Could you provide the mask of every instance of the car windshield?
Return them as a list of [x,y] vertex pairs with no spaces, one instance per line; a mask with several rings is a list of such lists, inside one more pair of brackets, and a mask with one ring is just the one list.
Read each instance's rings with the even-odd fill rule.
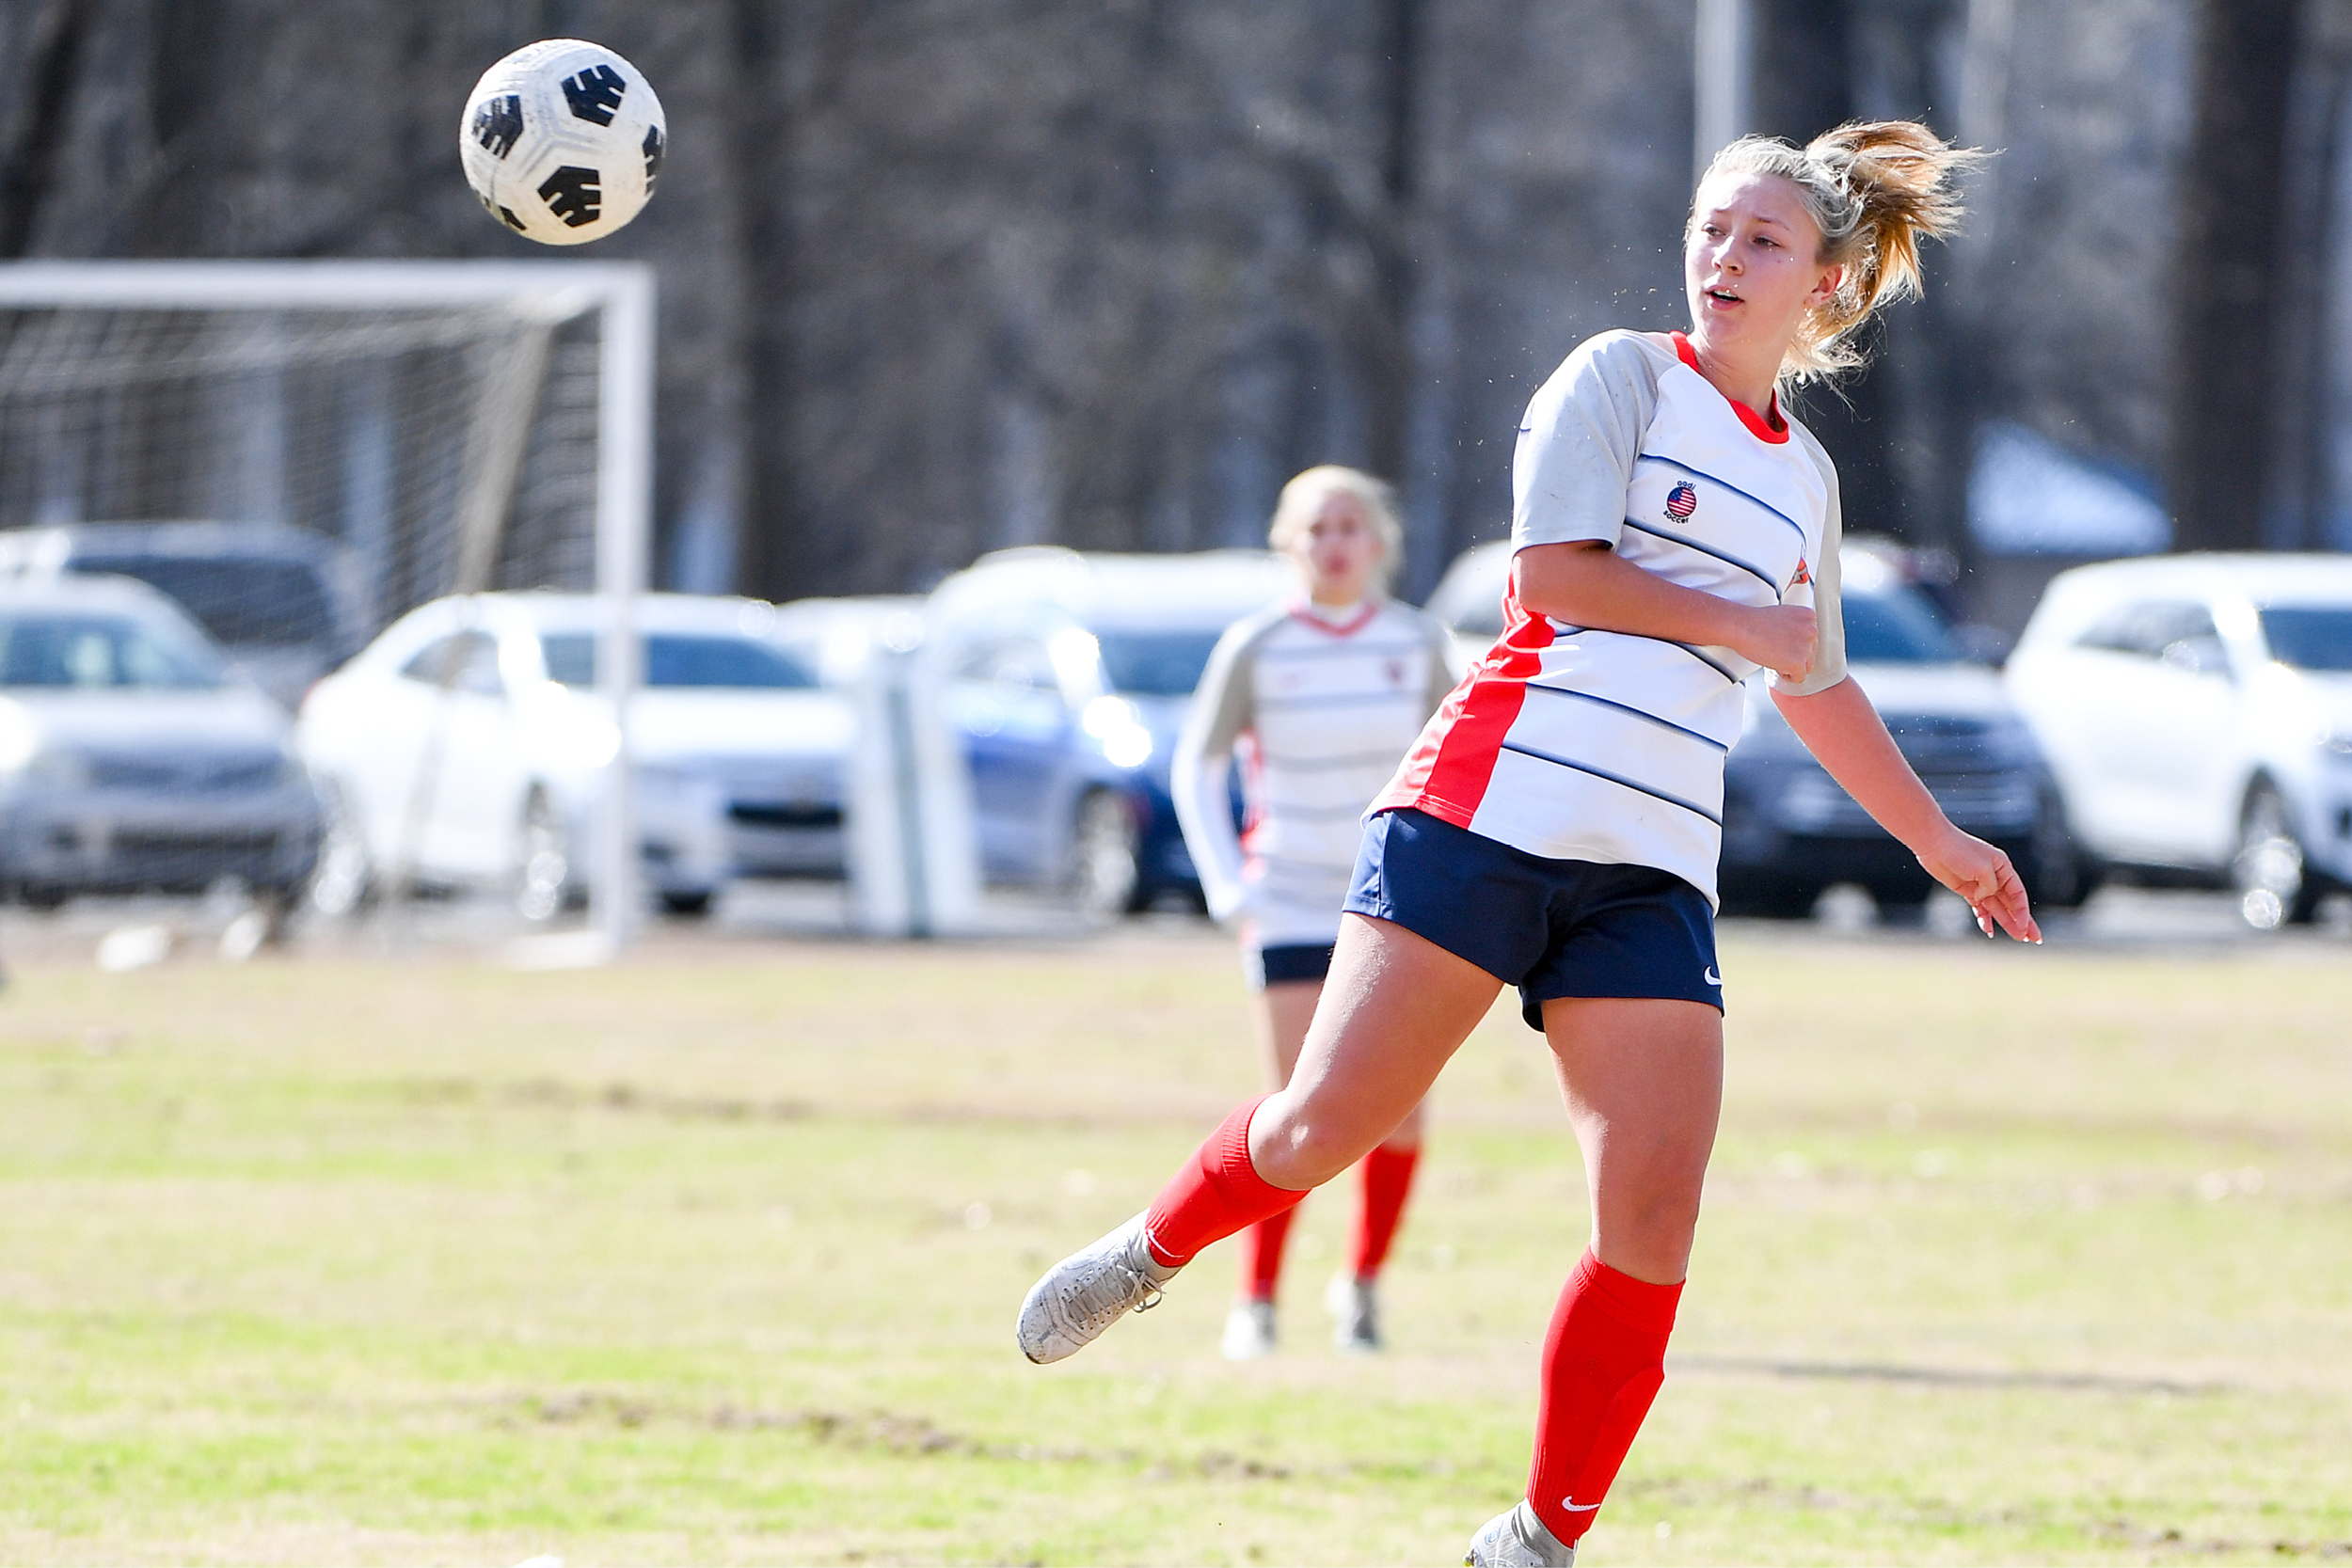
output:
[[1189,696],[1197,687],[1210,655],[1222,633],[1221,629],[1209,631],[1189,630],[1172,631],[1099,630],[1095,631],[1104,674],[1113,690],[1132,696]]
[[204,689],[218,687],[222,676],[211,651],[175,628],[103,612],[0,612],[0,687],[62,689]]
[[282,645],[332,641],[336,629],[322,586],[312,567],[299,561],[246,557],[207,559],[128,552],[74,557],[74,571],[128,576],[148,583],[173,598],[218,641],[229,646]]
[[1965,658],[1936,617],[1913,591],[1899,588],[1844,595],[1841,606],[1848,660],[1863,663],[1954,663]]
[[2352,607],[2273,606],[2260,610],[2261,625],[2274,658],[2296,669],[2323,672],[2352,672]]
[[[647,656],[644,678],[647,688],[670,689],[796,689],[815,688],[818,683],[806,668],[784,651],[755,639],[729,636],[656,633],[645,638]],[[548,633],[541,641],[549,678],[571,688],[593,687],[596,679],[596,638],[593,633]]]

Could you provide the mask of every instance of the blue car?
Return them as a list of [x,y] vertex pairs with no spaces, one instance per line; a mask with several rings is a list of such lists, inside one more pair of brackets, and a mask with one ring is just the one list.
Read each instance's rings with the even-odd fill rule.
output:
[[1177,823],[1169,791],[1169,760],[1193,691],[1218,636],[1235,620],[1295,591],[1292,569],[1266,551],[1229,550],[1168,556],[1091,555],[1053,546],[995,551],[942,584],[925,606],[926,633],[946,681],[943,703],[969,760],[982,869],[991,882],[1062,890],[1089,912],[1105,915],[1144,908],[1166,895],[1199,898],[1199,882]]

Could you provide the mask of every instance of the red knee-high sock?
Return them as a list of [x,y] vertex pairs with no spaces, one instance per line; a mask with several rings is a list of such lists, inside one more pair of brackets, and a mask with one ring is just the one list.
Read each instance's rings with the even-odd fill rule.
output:
[[1172,1266],[1187,1263],[1203,1248],[1259,1221],[1291,1209],[1306,1193],[1273,1186],[1258,1175],[1249,1157],[1247,1136],[1250,1120],[1265,1095],[1240,1105],[1162,1189],[1145,1218],[1150,1249],[1158,1261]]
[[1246,1232],[1242,1264],[1244,1295],[1250,1300],[1270,1301],[1275,1297],[1288,1231],[1295,1212],[1295,1206],[1255,1223]]
[[1562,1544],[1572,1544],[1585,1532],[1606,1495],[1662,1381],[1662,1359],[1682,1286],[1645,1283],[1600,1262],[1587,1250],[1566,1283],[1550,1323],[1544,1350],[1542,1388],[1528,1500],[1537,1515]]
[[1361,1163],[1361,1198],[1354,1246],[1353,1268],[1356,1278],[1369,1281],[1378,1274],[1391,1244],[1411,1185],[1420,1152],[1419,1147],[1394,1150],[1385,1146],[1374,1148]]

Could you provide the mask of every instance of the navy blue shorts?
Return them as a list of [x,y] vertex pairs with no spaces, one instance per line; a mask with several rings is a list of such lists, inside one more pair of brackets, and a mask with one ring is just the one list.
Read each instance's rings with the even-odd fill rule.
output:
[[1264,946],[1246,942],[1244,949],[1245,971],[1249,990],[1262,991],[1267,985],[1291,982],[1323,982],[1327,976],[1335,947],[1331,944],[1280,944]]
[[1401,926],[1518,989],[1527,1024],[1541,1031],[1541,1004],[1561,997],[1675,999],[1723,1008],[1711,907],[1698,889],[1668,872],[1640,865],[1597,863],[1535,856],[1410,808],[1383,812],[1367,822],[1344,910]]

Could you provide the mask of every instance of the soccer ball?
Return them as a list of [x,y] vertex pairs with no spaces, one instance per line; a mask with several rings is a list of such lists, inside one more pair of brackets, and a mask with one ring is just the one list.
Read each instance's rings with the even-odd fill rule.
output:
[[617,53],[578,40],[547,40],[528,45],[497,62],[479,79],[468,100],[459,137],[460,159],[469,184],[490,214],[515,232],[544,245],[573,245],[607,236],[629,223],[652,196],[664,150],[665,123],[660,102],[642,74]]

